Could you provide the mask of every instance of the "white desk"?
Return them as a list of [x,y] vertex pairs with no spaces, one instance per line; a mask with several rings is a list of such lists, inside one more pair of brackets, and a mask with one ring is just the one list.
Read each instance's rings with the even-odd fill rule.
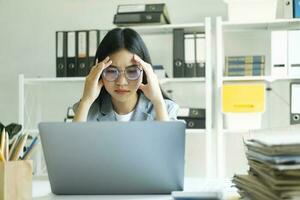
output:
[[[52,194],[48,178],[46,177],[33,177],[33,200],[67,200],[71,199],[78,200],[116,200],[118,199],[125,200],[172,200],[172,197],[169,195],[56,195]],[[238,199],[238,195],[235,188],[232,188],[230,180],[223,181],[213,180],[208,180],[192,178],[185,178],[184,191],[197,191],[201,190],[202,191],[209,187],[213,186],[213,188],[218,187],[222,187],[223,195],[224,195],[224,199],[229,200],[234,200]]]

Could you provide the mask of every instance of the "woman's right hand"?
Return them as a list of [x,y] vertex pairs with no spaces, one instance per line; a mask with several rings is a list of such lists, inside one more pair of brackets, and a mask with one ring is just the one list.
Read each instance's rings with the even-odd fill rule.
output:
[[98,59],[96,59],[96,64],[91,68],[90,73],[86,77],[83,95],[81,99],[81,101],[90,105],[96,100],[100,93],[101,89],[103,86],[103,80],[100,78],[103,71],[106,68],[112,64],[112,62],[109,57],[106,57],[103,61],[99,62],[98,63]]

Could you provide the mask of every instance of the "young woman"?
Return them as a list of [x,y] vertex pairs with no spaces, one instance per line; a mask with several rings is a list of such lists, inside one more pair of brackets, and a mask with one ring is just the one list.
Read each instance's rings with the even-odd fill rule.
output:
[[86,79],[83,94],[81,100],[73,106],[75,113],[74,121],[108,121],[153,120],[159,120],[164,121],[177,119],[177,113],[179,109],[178,105],[167,97],[161,89],[157,76],[154,73],[151,64],[149,53],[142,39],[138,33],[128,28],[124,29],[116,28],[108,32],[98,47],[95,57],[95,63]]

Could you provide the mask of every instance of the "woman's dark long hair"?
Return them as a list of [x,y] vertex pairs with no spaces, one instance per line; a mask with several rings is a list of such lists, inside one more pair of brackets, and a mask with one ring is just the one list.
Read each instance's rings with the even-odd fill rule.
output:
[[[94,63],[95,63],[97,58],[100,61],[104,60],[108,56],[122,49],[125,49],[132,53],[137,55],[144,61],[148,63],[152,66],[150,56],[147,48],[144,42],[141,37],[137,32],[132,29],[128,28],[123,29],[119,28],[116,28],[109,31],[103,39],[99,45],[96,52]],[[110,95],[103,86],[97,100],[101,105],[105,96]],[[146,73],[143,73],[142,83],[146,84],[147,80]],[[166,93],[161,89],[164,99],[170,99]],[[141,90],[138,90],[138,94],[140,94]]]

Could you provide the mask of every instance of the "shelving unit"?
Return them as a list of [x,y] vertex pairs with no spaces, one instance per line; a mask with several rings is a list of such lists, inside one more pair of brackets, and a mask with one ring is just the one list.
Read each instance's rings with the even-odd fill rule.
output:
[[[266,95],[266,110],[263,116],[263,128],[270,128],[274,126],[274,123],[279,122],[278,126],[284,126],[289,124],[288,116],[289,110],[287,105],[289,100],[288,86],[291,81],[300,80],[300,77],[277,77],[271,75],[271,31],[276,30],[289,30],[300,29],[300,19],[288,19],[267,21],[247,22],[232,22],[222,21],[222,17],[218,17],[216,21],[216,61],[217,65],[216,72],[216,117],[217,147],[217,162],[218,167],[217,171],[218,177],[226,177],[234,175],[226,169],[231,168],[236,173],[243,173],[247,170],[242,138],[243,134],[247,134],[251,130],[237,130],[229,129],[224,127],[224,115],[222,112],[222,85],[229,83],[247,83],[264,82],[267,88]],[[225,56],[233,56],[236,55],[265,55],[266,59],[264,76],[245,76],[231,77],[223,75]],[[231,157],[229,152],[235,153],[235,158]],[[273,112],[280,111],[277,115]],[[273,92],[273,96],[269,93]],[[277,117],[279,119],[273,119]]]
[[[204,90],[202,93],[206,96],[202,98],[203,99],[206,111],[206,129],[187,129],[187,144],[195,143],[193,145],[198,147],[191,147],[187,146],[187,151],[191,151],[189,148],[193,150],[202,148],[201,144],[196,144],[194,138],[202,138],[205,145],[202,149],[206,152],[198,151],[194,156],[201,160],[200,154],[204,155],[204,159],[206,164],[204,171],[206,177],[214,177],[215,155],[213,148],[212,115],[212,58],[211,54],[212,44],[211,39],[212,35],[211,26],[211,18],[206,18],[204,23],[183,24],[151,26],[143,26],[131,27],[141,34],[143,36],[167,35],[172,37],[173,29],[178,28],[183,28],[187,34],[197,32],[205,33],[206,49],[206,73],[204,78],[167,78],[160,80],[161,85],[182,85],[194,84],[203,86]],[[49,118],[42,116],[35,117],[37,121],[28,125],[28,120],[27,99],[29,94],[27,90],[31,87],[36,87],[40,95],[39,99],[35,99],[36,103],[33,108],[35,113],[40,113],[39,109],[43,109],[45,105],[40,105],[41,101],[49,103],[46,97],[48,90],[54,90],[58,87],[69,93],[73,92],[76,96],[69,95],[68,103],[77,102],[73,99],[79,100],[82,90],[78,91],[73,90],[72,85],[76,84],[83,89],[85,79],[84,77],[66,78],[44,77],[32,78],[26,78],[21,74],[19,77],[19,123],[23,125],[24,129],[36,134],[38,134],[37,125],[38,121],[63,121],[56,112]],[[66,113],[67,105],[61,105],[65,107],[65,110],[60,110]],[[60,105],[59,100],[56,100],[55,105]],[[172,68],[172,64],[163,66]],[[145,42],[150,50],[150,55],[152,55],[149,47],[146,40]],[[171,63],[173,63],[172,58],[168,57]],[[62,95],[59,90],[58,91],[58,96]],[[193,94],[199,93],[195,90]],[[30,125],[35,123],[35,127]],[[203,162],[201,161],[197,163],[203,164]],[[51,94],[47,94],[52,98]],[[190,158],[191,162],[194,158]],[[56,118],[54,114],[57,114]]]

